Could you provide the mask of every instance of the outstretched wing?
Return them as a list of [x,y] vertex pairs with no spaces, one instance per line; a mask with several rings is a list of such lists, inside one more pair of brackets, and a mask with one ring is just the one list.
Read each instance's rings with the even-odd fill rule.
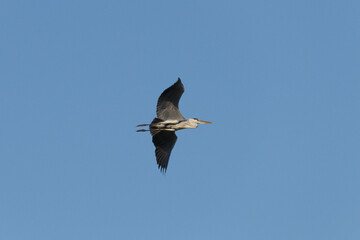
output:
[[184,87],[180,79],[178,77],[178,81],[174,84],[165,90],[160,96],[157,103],[157,117],[163,120],[185,120],[178,107],[178,104],[181,97],[184,91]]
[[177,136],[176,136],[174,131],[161,131],[154,135],[152,140],[156,148],[155,153],[158,166],[158,167],[161,171],[166,172],[171,152],[177,140]]

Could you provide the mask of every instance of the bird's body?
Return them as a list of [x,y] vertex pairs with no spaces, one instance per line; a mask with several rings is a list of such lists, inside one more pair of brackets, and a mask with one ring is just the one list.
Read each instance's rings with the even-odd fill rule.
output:
[[176,142],[177,138],[174,131],[185,129],[197,128],[198,124],[205,123],[210,124],[211,122],[202,121],[195,118],[186,119],[181,113],[178,107],[179,101],[184,91],[184,87],[179,77],[177,82],[170,87],[165,90],[160,96],[158,100],[157,107],[157,117],[149,124],[141,124],[137,127],[144,126],[149,126],[149,130],[141,129],[136,131],[141,132],[150,131],[153,138],[153,142],[156,148],[155,153],[158,165],[161,171],[166,171],[170,155],[173,148]]
[[[196,119],[189,119],[185,120],[165,120],[163,121],[161,120],[157,122],[154,122],[150,124],[142,124],[137,126],[149,126],[150,128],[150,130],[158,130],[171,131],[175,131],[183,129],[186,129],[197,128],[200,120]],[[206,121],[201,121],[201,123],[205,123],[205,122]],[[211,122],[206,122],[206,123],[210,123]],[[144,131],[142,130],[137,130],[140,131]]]

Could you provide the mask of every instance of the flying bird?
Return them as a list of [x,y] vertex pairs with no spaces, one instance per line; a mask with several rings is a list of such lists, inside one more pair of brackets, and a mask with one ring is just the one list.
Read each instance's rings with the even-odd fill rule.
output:
[[158,116],[149,124],[141,124],[136,127],[149,126],[149,130],[143,129],[137,130],[137,132],[141,132],[150,131],[152,137],[152,141],[155,147],[155,153],[158,166],[161,172],[166,172],[171,152],[177,140],[177,137],[174,131],[185,129],[197,128],[199,124],[211,124],[211,122],[199,120],[200,119],[194,118],[186,119],[181,113],[178,106],[180,98],[184,92],[184,87],[179,77],[177,81],[162,93],[158,99],[156,112]]

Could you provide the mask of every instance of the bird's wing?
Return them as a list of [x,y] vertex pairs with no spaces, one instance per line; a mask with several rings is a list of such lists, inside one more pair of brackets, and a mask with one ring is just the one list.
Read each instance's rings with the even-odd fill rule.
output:
[[158,133],[154,135],[152,140],[154,145],[156,148],[155,153],[158,166],[159,167],[161,171],[166,172],[167,167],[171,152],[177,140],[177,137],[174,131],[159,131]]
[[165,90],[160,96],[157,103],[157,117],[163,120],[185,120],[184,116],[181,113],[178,107],[178,104],[181,97],[184,91],[184,87],[180,79],[178,77],[178,81],[174,84]]

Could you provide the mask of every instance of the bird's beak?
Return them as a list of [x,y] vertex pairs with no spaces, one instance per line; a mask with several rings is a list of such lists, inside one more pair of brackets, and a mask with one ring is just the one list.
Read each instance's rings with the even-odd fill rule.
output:
[[205,124],[212,124],[212,122],[205,121],[199,120],[198,120],[200,123]]

